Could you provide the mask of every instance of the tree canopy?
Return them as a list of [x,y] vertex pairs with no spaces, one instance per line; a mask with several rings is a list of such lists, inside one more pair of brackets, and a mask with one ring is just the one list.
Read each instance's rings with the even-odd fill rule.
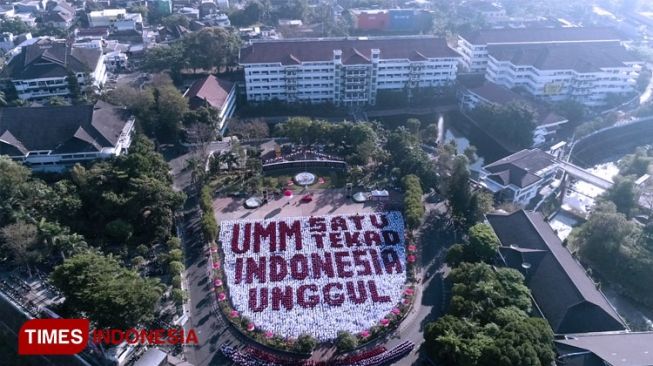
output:
[[161,294],[157,281],[143,279],[135,272],[122,267],[112,256],[106,256],[94,251],[87,251],[67,259],[52,272],[51,277],[53,284],[59,288],[66,297],[65,304],[80,315],[89,317],[96,326],[110,328],[127,329],[152,320],[156,304]]
[[512,146],[517,149],[530,147],[533,143],[533,133],[536,126],[535,122],[536,112],[528,105],[521,103],[515,102],[500,106],[493,105],[489,106],[480,106],[473,110],[471,114],[474,119],[487,130],[492,132],[492,135],[500,139],[507,145]]
[[445,365],[462,365],[477,366],[503,365],[507,366],[536,365],[543,366],[552,364],[555,356],[553,349],[553,332],[545,320],[527,316],[531,309],[530,291],[523,283],[523,276],[515,270],[502,268],[496,270],[487,264],[479,263],[462,263],[450,273],[450,277],[453,284],[452,298],[448,314],[427,325],[425,331],[425,346],[428,353],[438,361]]

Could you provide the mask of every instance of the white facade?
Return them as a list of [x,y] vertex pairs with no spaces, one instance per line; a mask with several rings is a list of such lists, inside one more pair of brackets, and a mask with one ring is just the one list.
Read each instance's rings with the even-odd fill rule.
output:
[[106,147],[97,152],[86,152],[59,154],[54,153],[50,150],[30,151],[24,156],[12,156],[11,158],[27,165],[35,171],[52,172],[60,172],[75,164],[90,160],[105,159],[125,154],[131,144],[133,136],[135,118],[131,117],[121,132],[119,139],[115,147]]
[[521,87],[533,96],[554,102],[572,99],[590,107],[604,105],[609,94],[626,94],[634,91],[640,67],[638,62],[629,62],[622,66],[603,67],[596,71],[581,72],[570,68],[552,69],[541,69],[531,65],[516,65],[509,61],[499,61],[490,55],[486,75],[486,79],[509,88]]
[[275,99],[288,102],[303,102],[318,103],[329,102],[340,105],[358,105],[375,104],[378,90],[398,90],[445,86],[455,81],[459,57],[449,57],[429,58],[422,61],[412,61],[408,59],[386,59],[380,57],[381,53],[380,49],[372,49],[370,55],[363,55],[370,58],[370,62],[350,63],[344,64],[342,58],[342,50],[334,49],[331,59],[285,65],[281,62],[273,63],[243,63],[245,76],[247,100],[251,102],[269,101]]
[[120,31],[132,30],[142,28],[143,20],[140,13],[129,13],[124,9],[107,9],[99,11],[93,11],[88,13],[89,27],[109,27],[115,30]]
[[473,44],[459,35],[457,51],[461,54],[462,58],[463,69],[468,72],[473,73],[480,73],[484,72],[488,61],[487,44]]
[[[18,93],[20,99],[25,100],[47,98],[55,96],[59,96],[64,97],[69,96],[70,92],[68,88],[67,76],[58,77],[27,79],[11,79]],[[103,86],[107,78],[105,65],[103,55],[101,57],[92,73],[88,74],[80,72],[76,73],[77,79],[79,84],[82,89],[90,83],[94,86],[99,88]]]
[[620,38],[612,28],[599,27],[592,28],[586,27],[568,27],[566,28],[529,28],[513,29],[509,28],[499,29],[486,29],[466,35],[459,35],[456,49],[462,56],[462,64],[465,72],[476,73],[484,73],[489,60],[487,45],[518,45],[560,43],[608,42],[619,42]]

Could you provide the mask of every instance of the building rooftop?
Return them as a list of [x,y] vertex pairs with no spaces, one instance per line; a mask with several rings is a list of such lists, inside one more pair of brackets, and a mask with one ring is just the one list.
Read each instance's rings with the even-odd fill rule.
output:
[[193,83],[186,94],[186,97],[188,97],[191,108],[197,108],[206,103],[213,108],[221,110],[229,94],[234,87],[234,83],[229,81],[217,78],[213,75],[209,75]]
[[506,61],[515,65],[532,66],[540,70],[573,70],[579,72],[597,72],[604,68],[625,67],[627,63],[638,62],[639,58],[617,42],[587,42],[583,43],[556,43],[517,45],[489,45],[487,49],[490,56],[498,61]]
[[377,38],[355,38],[309,39],[254,42],[241,50],[241,64],[266,63],[296,64],[302,62],[328,61],[333,59],[333,50],[342,50],[342,61],[346,64],[370,63],[371,49],[380,49],[380,59],[412,59],[441,58],[445,57],[450,58],[459,57],[459,54],[449,47],[444,39],[432,37],[381,37]]
[[21,156],[31,151],[44,150],[51,150],[56,153],[91,152],[101,151],[102,148],[113,147],[117,144],[121,133],[129,119],[129,114],[125,108],[117,107],[99,100],[95,105],[58,106],[38,107],[16,107],[0,108],[0,153],[12,156]]
[[[500,251],[507,265],[522,272],[538,306],[556,334],[596,332],[625,330],[626,326],[619,315],[588,276],[583,268],[572,256],[540,213],[520,210],[511,214],[488,214],[487,219],[498,237],[502,245]],[[529,269],[524,269],[527,262]]]
[[48,39],[38,39],[37,41],[22,48],[21,52],[11,60],[2,73],[2,76],[19,80],[56,77],[63,77],[67,76],[69,72],[92,72],[101,60],[102,51],[97,49],[71,47],[63,41],[59,41]]
[[614,28],[602,27],[567,27],[549,28],[543,27],[541,28],[513,28],[491,29],[480,30],[461,34],[460,36],[472,44],[515,44],[534,43],[563,42],[604,41],[619,41],[622,39]]
[[561,358],[568,362],[573,362],[579,359],[578,365],[586,366],[597,365],[605,365],[642,366],[653,365],[653,332],[636,332],[630,333],[620,332],[618,333],[603,333],[568,335],[566,339],[556,340],[556,347]]
[[484,170],[490,173],[487,177],[505,186],[511,184],[520,188],[527,187],[543,179],[535,173],[555,164],[553,156],[538,149],[524,149],[494,162],[483,167]]

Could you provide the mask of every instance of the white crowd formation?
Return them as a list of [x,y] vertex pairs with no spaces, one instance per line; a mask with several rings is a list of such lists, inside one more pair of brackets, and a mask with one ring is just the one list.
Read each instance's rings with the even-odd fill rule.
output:
[[[279,336],[295,338],[302,334],[309,334],[321,341],[334,339],[339,331],[346,331],[357,334],[379,324],[382,319],[392,316],[391,312],[401,301],[406,282],[406,259],[403,220],[399,212],[375,213],[387,217],[388,226],[380,229],[371,223],[370,217],[366,214],[360,229],[349,225],[349,231],[370,232],[395,231],[400,241],[393,245],[367,245],[332,247],[329,242],[329,233],[336,231],[327,224],[326,237],[323,248],[319,248],[312,234],[309,217],[278,219],[261,222],[266,224],[272,221],[285,221],[289,226],[298,219],[301,223],[302,248],[298,250],[293,239],[288,239],[286,250],[270,252],[270,246],[262,242],[259,253],[252,251],[236,255],[231,249],[234,224],[239,222],[241,230],[245,221],[222,222],[220,238],[225,255],[224,269],[227,279],[229,297],[235,309],[243,316],[247,317],[259,328]],[[246,269],[240,268],[243,280],[236,284],[237,258],[251,258],[258,262],[262,256],[267,259],[263,283],[256,277],[250,284],[245,281]],[[270,256],[282,256],[288,265],[286,275],[280,280],[270,278]],[[317,274],[311,260],[312,253],[322,258],[331,255],[334,277],[327,276],[324,270]],[[299,256],[306,258],[308,276],[296,276],[290,263]],[[256,290],[256,296],[250,296],[250,289]],[[326,222],[330,222],[332,216],[325,216]],[[341,261],[334,260],[338,252]],[[285,295],[275,297],[273,293]],[[267,300],[267,306],[261,307]],[[240,240],[244,237],[241,231]]]

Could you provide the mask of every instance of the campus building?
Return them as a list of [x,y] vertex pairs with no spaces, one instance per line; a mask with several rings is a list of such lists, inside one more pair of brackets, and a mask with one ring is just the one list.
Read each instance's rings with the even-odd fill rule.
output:
[[534,198],[541,189],[552,181],[558,170],[558,165],[553,156],[539,149],[525,149],[508,156],[482,167],[479,178],[481,185],[488,190],[500,201],[512,202],[519,205],[525,206]]
[[498,45],[487,46],[488,62],[485,77],[490,81],[508,88],[519,88],[536,97],[553,102],[573,100],[590,107],[605,105],[611,95],[618,96],[633,93],[642,63],[636,56],[617,42],[585,42],[581,43],[553,43]]
[[1,74],[3,79],[8,80],[14,85],[20,99],[25,100],[47,98],[55,96],[68,97],[70,93],[68,76],[75,75],[80,88],[91,86],[101,87],[106,81],[106,68],[101,49],[95,49],[69,46],[65,41],[46,39],[40,39],[35,42],[22,48],[19,54],[13,57]]
[[130,145],[134,126],[134,119],[124,107],[118,107],[99,100],[95,105],[56,106],[42,107],[14,107],[0,108],[0,155],[8,155],[13,159],[21,162],[35,170],[44,171],[60,171],[79,162],[112,157],[125,153]]
[[522,46],[532,44],[566,43],[601,42],[611,43],[620,42],[620,37],[613,28],[584,27],[569,27],[567,28],[518,28],[488,29],[476,31],[459,35],[457,51],[462,55],[463,71],[474,73],[484,73],[489,60],[488,46],[499,45],[507,45]]
[[520,210],[510,214],[500,213],[487,215],[487,219],[502,244],[499,250],[503,262],[508,266],[521,272],[525,278],[525,283],[530,289],[537,306],[537,310],[549,323],[555,334],[570,334],[600,332],[619,332],[627,329],[625,323],[581,265],[564,246],[552,228],[544,219],[541,213]]
[[249,103],[276,100],[291,102],[332,103],[346,106],[376,104],[377,93],[383,91],[414,91],[424,88],[440,87],[452,84],[455,80],[459,55],[449,47],[444,39],[429,37],[390,37],[366,38],[345,38],[254,41],[241,50],[240,64],[244,67],[246,96]]
[[217,112],[218,120],[217,129],[223,131],[226,127],[225,122],[232,116],[236,108],[236,85],[229,81],[217,78],[212,74],[194,82],[184,95],[188,100],[190,108],[194,110],[203,107],[212,108]]

